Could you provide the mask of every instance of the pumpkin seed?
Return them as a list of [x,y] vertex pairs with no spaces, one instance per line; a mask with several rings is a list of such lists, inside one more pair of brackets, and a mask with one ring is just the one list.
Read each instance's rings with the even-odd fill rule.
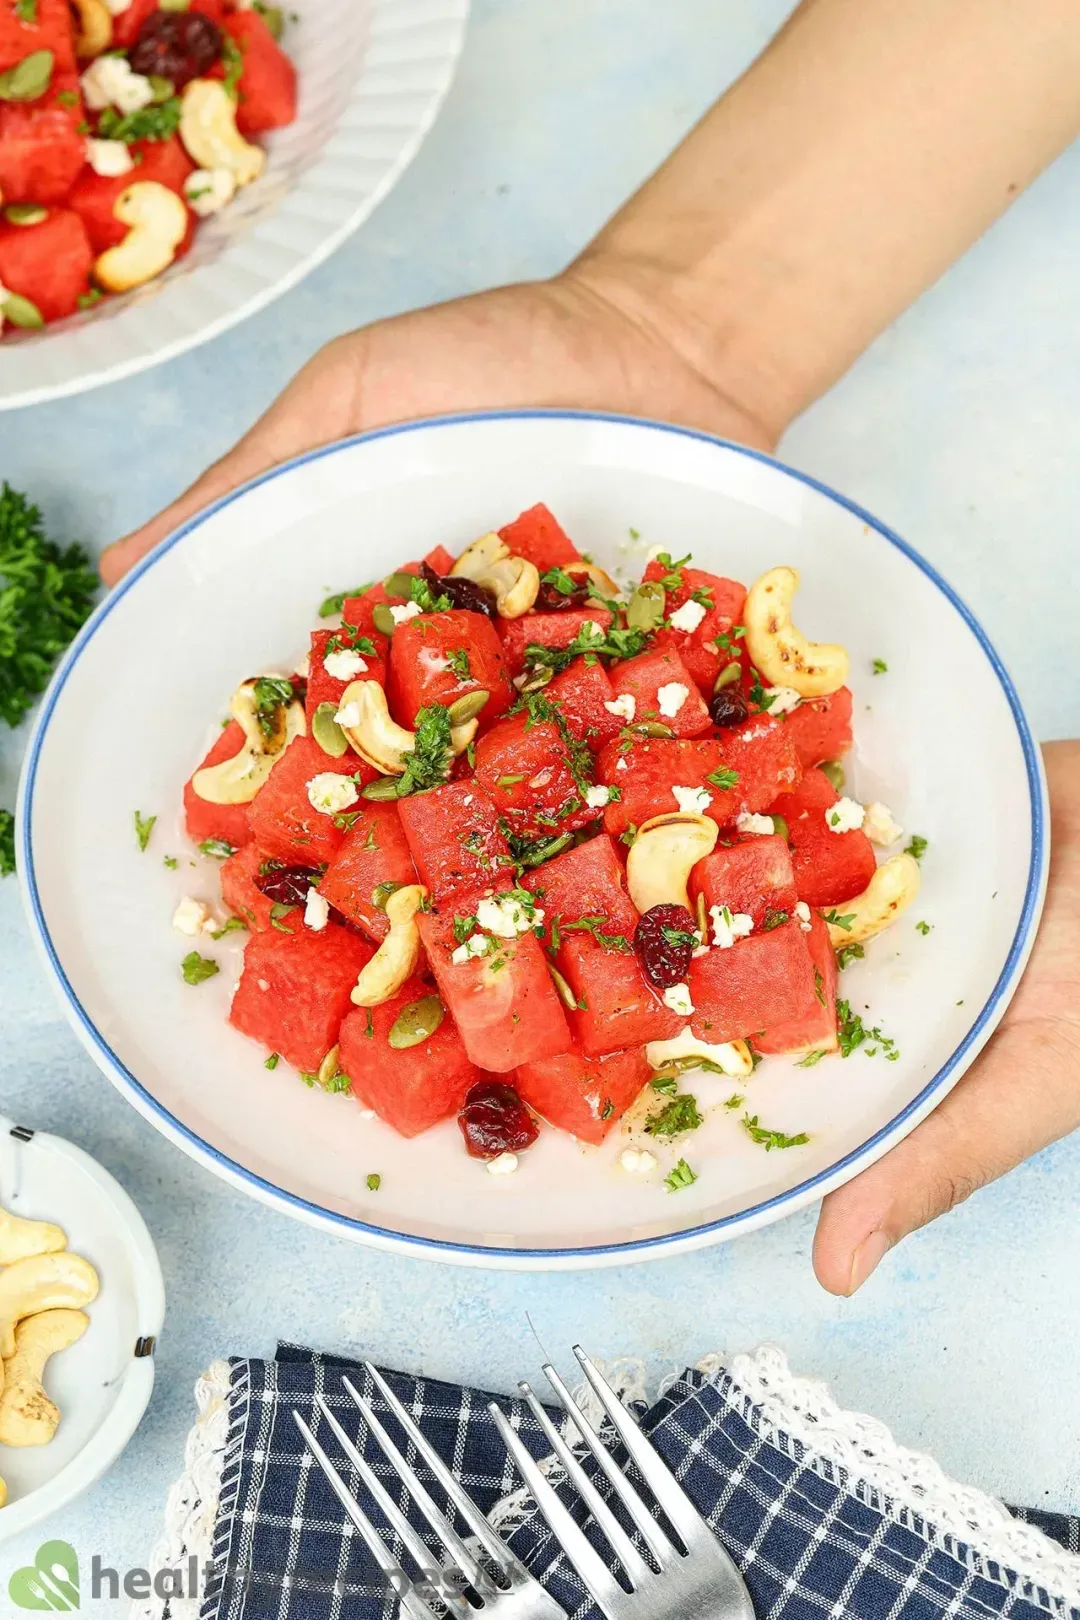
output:
[[446,1013],[439,995],[432,994],[410,1003],[403,1008],[389,1031],[388,1043],[392,1049],[407,1049],[420,1044],[430,1038],[440,1026]]
[[391,612],[389,604],[379,602],[373,606],[372,621],[375,629],[386,636],[392,636],[396,627],[395,621]]
[[42,49],[32,53],[14,66],[0,74],[0,101],[23,102],[36,100],[46,92],[51,82],[55,58],[52,50]]
[[166,11],[180,12],[187,11],[190,6],[190,0],[158,0],[159,8]]
[[319,704],[312,719],[311,729],[313,738],[325,754],[337,758],[344,756],[348,747],[348,739],[343,729],[335,719],[337,705],[328,701]]
[[718,675],[714,683],[713,691],[714,695],[739,680],[741,673],[741,665],[737,662],[732,662],[725,666]]
[[846,781],[846,775],[843,767],[838,760],[830,760],[821,764],[820,768],[832,785],[837,794],[843,794]]
[[647,631],[655,629],[663,618],[666,604],[666,594],[662,585],[654,581],[644,581],[637,586],[630,597],[626,612],[627,625],[631,628]]
[[397,799],[402,796],[398,777],[387,776],[378,779],[364,786],[361,790],[361,796],[367,800],[379,802]]
[[527,679],[519,689],[524,693],[539,691],[551,681],[555,674],[554,667],[547,665],[541,665],[529,672]]
[[284,31],[285,19],[283,10],[279,6],[263,4],[257,7],[268,29],[275,40],[280,40]]
[[410,600],[412,587],[415,575],[404,571],[395,571],[383,581],[383,585],[388,595],[403,597],[406,601]]
[[380,910],[385,911],[387,902],[391,895],[403,887],[404,883],[388,880],[376,886],[372,892],[371,901]]
[[490,697],[490,691],[480,689],[462,695],[449,706],[448,713],[452,727],[463,725],[477,716],[486,705]]
[[149,82],[153,97],[153,104],[159,105],[169,100],[175,93],[175,86],[173,80],[160,75],[149,75]]
[[774,814],[771,818],[773,823],[773,828],[774,834],[782,837],[785,841],[789,841],[789,826],[786,818],[781,815]]
[[649,720],[636,724],[631,728],[636,734],[652,738],[672,738],[675,734],[672,728],[662,722]]
[[0,308],[0,312],[11,325],[24,329],[38,329],[43,327],[45,323],[40,311],[29,299],[17,294],[9,293]]
[[20,226],[32,226],[40,223],[48,218],[48,209],[32,203],[14,203],[4,208],[4,218],[9,224]]
[[555,966],[549,962],[547,966],[551,979],[562,1002],[569,1010],[577,1010],[577,1002],[573,992],[568,982]]

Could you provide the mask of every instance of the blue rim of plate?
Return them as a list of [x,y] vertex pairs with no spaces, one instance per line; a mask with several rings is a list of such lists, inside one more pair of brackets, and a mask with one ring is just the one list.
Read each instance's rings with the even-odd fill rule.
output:
[[[652,419],[599,411],[531,408],[445,414],[371,430],[312,450],[274,467],[207,506],[162,540],[102,602],[70,646],[48,689],[30,743],[21,778],[18,810],[19,872],[31,919],[72,1021],[91,1050],[96,1051],[114,1082],[138,1096],[142,1110],[160,1123],[165,1135],[184,1140],[193,1157],[220,1167],[226,1178],[240,1181],[269,1202],[328,1226],[432,1257],[576,1262],[603,1256],[643,1257],[712,1236],[718,1239],[789,1205],[798,1206],[843,1172],[873,1162],[876,1150],[941,1092],[969,1052],[992,1029],[1004,1011],[1008,993],[1029,950],[1041,908],[1043,883],[1049,852],[1040,756],[1012,679],[977,618],[939,572],[910,545],[870,513],[823,482],[762,452],[705,432]],[[282,1189],[208,1144],[153,1097],[114,1053],[83,1008],[62,967],[46,924],[36,881],[30,834],[37,763],[53,709],[81,654],[116,605],[157,561],[208,519],[258,487],[300,467],[359,445],[418,431],[501,420],[553,420],[588,421],[647,429],[699,441],[766,465],[821,494],[856,517],[904,555],[941,591],[972,633],[1003,688],[1021,743],[1030,798],[1032,845],[1024,902],[1010,949],[990,995],[961,1042],[927,1084],[894,1117],[859,1146],[795,1186],[734,1213],[674,1232],[617,1243],[541,1248],[466,1243],[405,1233],[347,1216]]]

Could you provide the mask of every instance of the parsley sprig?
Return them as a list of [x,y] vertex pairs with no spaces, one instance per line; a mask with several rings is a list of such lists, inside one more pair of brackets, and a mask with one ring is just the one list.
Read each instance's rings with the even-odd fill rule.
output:
[[104,108],[99,117],[98,132],[102,138],[130,144],[140,141],[166,141],[177,133],[181,116],[181,102],[179,97],[171,96],[159,104],[147,106],[124,116],[111,107]]
[[6,809],[0,809],[0,877],[9,875],[15,872],[16,868],[14,839],[15,823],[13,813]]
[[47,539],[40,510],[5,483],[0,488],[0,715],[11,727],[18,724],[47,683],[55,663],[89,615],[98,583],[84,550],[76,544],[62,548]]
[[792,1135],[760,1125],[758,1115],[744,1114],[742,1120],[743,1127],[754,1143],[763,1147],[768,1151],[786,1149],[808,1144],[810,1137],[804,1132]]

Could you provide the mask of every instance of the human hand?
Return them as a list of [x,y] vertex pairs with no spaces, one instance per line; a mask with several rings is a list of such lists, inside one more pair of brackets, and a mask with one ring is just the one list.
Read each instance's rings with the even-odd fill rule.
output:
[[821,1284],[835,1294],[849,1295],[861,1286],[887,1251],[907,1235],[947,1211],[1036,1152],[1080,1126],[1080,741],[1049,744],[1044,751],[1051,800],[1052,848],[1050,880],[1042,923],[1027,970],[998,1031],[971,1069],[931,1115],[883,1159],[824,1199],[814,1246],[814,1266]]

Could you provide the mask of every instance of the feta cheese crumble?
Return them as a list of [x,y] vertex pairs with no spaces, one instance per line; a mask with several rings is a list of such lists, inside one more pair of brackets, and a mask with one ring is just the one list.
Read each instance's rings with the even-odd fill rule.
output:
[[177,906],[172,919],[172,926],[183,934],[192,937],[213,931],[216,927],[209,906],[204,902],[185,895]]
[[794,913],[802,931],[811,931],[812,926],[811,911],[809,905],[804,901],[798,901],[795,906]]
[[351,680],[360,674],[367,672],[369,667],[365,659],[353,649],[340,649],[326,655],[324,659],[324,667],[327,673],[335,679],[344,680]]
[[411,601],[403,604],[395,604],[390,606],[390,613],[395,625],[399,625],[419,615],[422,610],[419,604]]
[[334,718],[337,724],[345,728],[359,727],[361,719],[361,713],[359,703],[352,702],[343,706],[335,712]]
[[237,184],[233,171],[222,166],[209,169],[195,169],[184,181],[185,198],[192,211],[199,217],[209,217],[221,211],[235,196]]
[[866,807],[862,829],[871,842],[880,846],[887,846],[899,840],[903,835],[903,829],[895,820],[888,806],[875,800]]
[[791,712],[799,706],[802,700],[800,694],[792,688],[784,686],[777,686],[764,688],[766,700],[764,707],[766,713],[775,716],[781,715]]
[[671,1010],[682,1016],[691,1016],[695,1010],[691,997],[688,984],[684,982],[669,987],[664,990],[662,996],[665,1005]]
[[691,598],[686,601],[673,613],[669,617],[669,624],[671,628],[681,632],[690,633],[697,630],[706,615],[706,610],[704,606]]
[[636,700],[633,694],[625,693],[620,695],[611,701],[605,701],[604,706],[607,711],[614,715],[625,719],[628,723],[633,721],[636,711]]
[[625,771],[629,768],[626,759],[620,756],[616,763],[616,770]]
[[686,814],[704,814],[712,801],[712,794],[703,787],[672,786],[671,791],[678,805],[680,811]]
[[81,76],[80,83],[87,107],[94,111],[101,111],[111,105],[124,115],[135,113],[150,105],[155,97],[149,78],[133,71],[127,58],[122,56],[104,55],[97,58]]
[[316,811],[328,815],[338,814],[357,802],[359,795],[356,784],[346,776],[331,771],[318,774],[307,782],[306,791],[309,802]]
[[307,894],[303,920],[306,927],[315,931],[320,931],[326,927],[329,917],[329,901],[313,887],[309,887]]
[[474,933],[470,938],[451,953],[451,960],[454,964],[461,965],[473,958],[481,957],[487,954],[489,943],[488,937],[479,933]]
[[585,802],[587,807],[593,809],[602,808],[608,804],[610,797],[610,789],[603,785],[594,785],[587,789],[585,795]]
[[771,816],[747,812],[742,812],[736,819],[736,828],[742,834],[748,836],[761,836],[772,835],[775,830],[774,824]]
[[825,821],[829,829],[837,834],[862,828],[866,812],[862,805],[848,797],[842,797],[825,811]]
[[476,907],[476,917],[479,927],[488,933],[505,938],[512,938],[528,932],[536,923],[542,922],[545,914],[543,908],[527,906],[519,900],[510,896],[481,899]]
[[126,143],[122,141],[93,138],[88,138],[86,142],[86,154],[89,165],[97,175],[107,178],[119,177],[131,171],[134,167],[134,161]]
[[487,1172],[492,1175],[508,1175],[517,1171],[519,1162],[517,1155],[511,1152],[504,1152],[487,1162]]
[[680,712],[690,695],[689,687],[680,682],[672,682],[659,687],[657,691],[657,700],[659,713],[666,718],[673,718]]
[[628,1173],[633,1174],[638,1173],[643,1174],[648,1173],[655,1169],[658,1162],[655,1156],[647,1149],[636,1149],[628,1146],[620,1155],[619,1162],[622,1169]]
[[725,905],[714,905],[709,908],[709,914],[713,930],[713,945],[722,949],[732,948],[737,939],[749,936],[753,928],[753,918],[748,914],[734,913]]

